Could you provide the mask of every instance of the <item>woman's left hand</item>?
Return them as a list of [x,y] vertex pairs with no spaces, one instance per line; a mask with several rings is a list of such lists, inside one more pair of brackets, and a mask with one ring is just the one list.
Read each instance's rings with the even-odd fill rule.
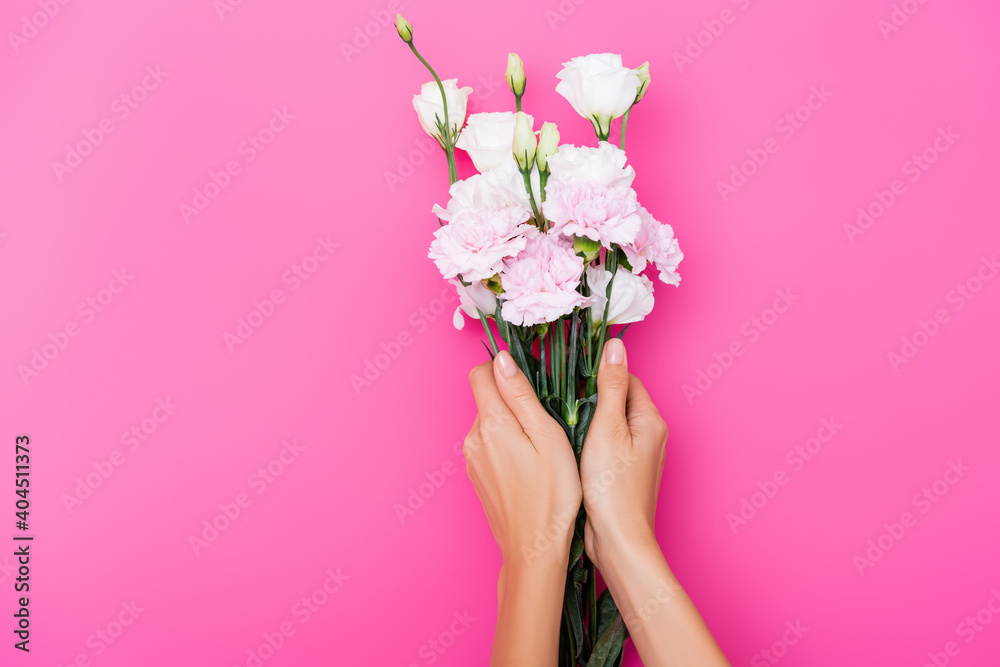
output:
[[468,375],[479,411],[463,446],[468,474],[482,503],[494,536],[503,554],[505,566],[528,567],[540,561],[557,560],[562,568],[566,567],[574,524],[582,501],[582,488],[574,455],[564,431],[540,403],[527,379],[508,352],[502,350],[493,362],[474,367]]

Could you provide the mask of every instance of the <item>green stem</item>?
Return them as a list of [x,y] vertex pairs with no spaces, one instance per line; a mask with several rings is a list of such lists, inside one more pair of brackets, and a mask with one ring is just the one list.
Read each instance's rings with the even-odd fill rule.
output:
[[[552,365],[554,372],[558,374],[554,384],[554,394],[562,399],[565,393],[564,389],[566,366],[566,333],[565,322],[561,317],[556,323],[555,337],[552,339],[555,346],[553,353]],[[563,404],[562,412],[564,423],[568,418],[568,408]]]
[[453,184],[457,181],[457,170],[454,153],[454,148],[446,151],[448,163],[449,177],[449,186]]
[[408,44],[414,54],[429,71],[436,81],[441,94],[444,114],[444,131],[442,137],[447,157],[449,173],[449,184],[454,184],[457,180],[457,173],[454,156],[454,142],[451,136],[451,129],[449,121],[447,100],[442,81],[428,62],[422,56],[417,50],[412,40]]
[[535,200],[530,180],[530,176],[531,170],[529,169],[526,171],[521,171],[522,176],[529,199],[531,207],[536,223],[540,230],[544,231],[544,227],[546,222],[540,213]]
[[614,278],[618,268],[618,249],[613,244],[606,254],[605,264],[607,269],[611,274],[605,293],[606,301],[601,323],[599,330],[599,339],[596,349],[596,357],[592,360],[591,368],[595,370],[595,374],[588,379],[588,393],[592,393],[591,389],[596,390],[596,370],[600,362],[606,335],[607,323]]
[[595,565],[589,558],[585,558],[586,567],[588,575],[588,595],[590,630],[590,634],[592,645],[596,643],[598,639],[597,632],[597,606]]
[[[540,183],[539,204],[543,204],[545,200],[545,189],[550,172],[546,168],[546,171],[540,171]],[[548,224],[546,220],[543,219],[543,225],[541,229],[543,232],[547,231]]]
[[485,315],[477,305],[477,312],[490,342],[492,351],[493,351],[494,355],[498,354],[499,350],[492,332],[489,326]]
[[548,395],[548,370],[546,362],[546,344],[548,336],[546,331],[540,336],[539,345],[541,369],[541,392],[543,396]]
[[625,137],[626,133],[626,128],[630,112],[632,107],[630,106],[626,111],[623,117],[621,133],[620,140],[620,149],[624,150]]
[[575,418],[576,411],[575,407],[577,400],[577,395],[579,384],[576,371],[577,363],[577,342],[579,331],[579,309],[573,311],[569,345],[570,345],[568,359],[569,367],[566,378],[566,394],[565,399],[567,403],[574,406],[572,412]]

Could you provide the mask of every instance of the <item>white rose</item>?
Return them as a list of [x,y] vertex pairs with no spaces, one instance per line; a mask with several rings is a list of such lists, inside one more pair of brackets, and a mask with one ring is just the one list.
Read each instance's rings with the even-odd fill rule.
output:
[[[620,267],[613,279],[610,305],[608,311],[608,324],[626,324],[643,320],[652,311],[654,302],[652,281],[643,275],[633,274]],[[611,278],[611,272],[601,267],[587,266],[587,283],[595,300],[590,309],[592,323],[597,326],[602,320],[606,301],[606,293],[608,282]]]
[[[516,115],[512,112],[487,112],[469,115],[467,124],[456,143],[456,147],[466,151],[479,172],[483,173],[513,161],[512,150]],[[529,121],[534,121],[529,114]]]
[[[441,133],[438,129],[436,117],[440,119],[440,123],[444,125],[444,107],[442,103],[441,91],[436,81],[432,81],[422,85],[420,94],[413,97],[413,104],[422,127],[427,134],[441,142]],[[448,122],[451,127],[451,133],[454,138],[464,123],[467,109],[467,100],[473,89],[469,86],[458,88],[456,79],[442,80],[443,86],[448,103]]]
[[578,114],[592,121],[599,136],[606,139],[610,131],[611,120],[624,114],[634,102],[640,85],[640,80],[635,70],[623,66],[620,54],[590,54],[571,59],[557,75],[560,80],[555,90],[567,99]]

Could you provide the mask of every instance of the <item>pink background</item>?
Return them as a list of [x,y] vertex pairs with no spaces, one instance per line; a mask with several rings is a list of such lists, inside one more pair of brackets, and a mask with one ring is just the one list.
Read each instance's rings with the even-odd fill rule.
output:
[[[294,628],[264,665],[474,665],[487,663],[495,620],[498,555],[457,448],[474,416],[465,372],[485,359],[478,328],[452,329],[453,300],[425,252],[436,223],[429,208],[446,200],[446,169],[440,150],[424,156],[410,98],[428,77],[390,27],[377,24],[397,3],[243,2],[221,12],[213,1],[41,3],[59,10],[27,39],[10,41],[41,7],[36,0],[9,0],[2,7],[0,170],[0,311],[4,320],[0,370],[4,487],[11,482],[15,434],[32,436],[32,652],[12,650],[13,547],[0,547],[1,664],[247,665],[267,634]],[[672,428],[656,526],[667,556],[734,666],[769,664],[759,652],[775,645],[782,665],[923,665],[955,641],[948,665],[997,665],[1000,654],[1000,617],[974,631],[962,623],[1000,590],[998,522],[997,329],[1000,283],[982,261],[1000,251],[996,212],[999,155],[997,5],[984,0],[897,2],[915,13],[885,36],[878,21],[891,21],[891,0],[814,3],[764,1],[437,3],[403,0],[419,45],[442,76],[476,88],[473,111],[511,109],[502,74],[508,50],[522,55],[529,75],[525,111],[559,125],[564,142],[593,143],[589,127],[553,89],[561,62],[590,52],[617,52],[633,67],[649,59],[653,85],[631,118],[627,149],[643,204],[674,228],[686,256],[681,288],[658,286],[656,312],[626,335],[632,369],[644,379]],[[716,185],[769,140],[774,153],[725,201]],[[844,230],[898,178],[901,195],[861,236]],[[103,121],[112,131],[68,174],[52,166]],[[933,164],[912,181],[905,163],[933,145],[940,128],[958,135]],[[233,161],[228,181],[188,223],[179,210]],[[794,463],[825,418],[843,426],[810,460]],[[1,543],[12,544],[15,495],[0,491]],[[256,303],[269,314],[238,345],[227,341]],[[904,364],[890,363],[922,322],[933,332]],[[213,520],[225,528],[196,552],[189,540]],[[777,320],[767,309],[786,288],[797,299]],[[744,525],[730,525],[744,498],[762,504]],[[397,511],[426,481],[423,505],[401,519]],[[279,129],[259,151],[242,142],[270,125]],[[890,548],[869,567],[856,564],[880,538]],[[782,646],[786,622],[810,628],[794,645]],[[883,531],[905,513],[913,519],[898,540]],[[378,361],[371,383],[355,390],[350,379]],[[779,120],[797,111],[805,121],[791,133]],[[814,86],[832,95],[803,111]],[[37,349],[43,369],[22,378]],[[950,461],[969,469],[943,483]],[[744,353],[730,360],[724,353],[738,340]],[[79,484],[85,499],[66,507]]]

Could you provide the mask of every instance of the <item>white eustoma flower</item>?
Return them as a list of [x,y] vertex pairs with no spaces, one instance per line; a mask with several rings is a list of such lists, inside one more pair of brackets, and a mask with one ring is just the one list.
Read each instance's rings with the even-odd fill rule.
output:
[[622,116],[635,101],[641,82],[636,70],[623,66],[621,55],[605,53],[572,58],[557,75],[560,80],[555,90],[567,99],[578,113],[592,122],[599,137],[606,139],[610,132],[610,120]]
[[464,326],[463,313],[475,321],[479,319],[477,307],[486,315],[491,316],[495,314],[497,301],[495,294],[483,285],[481,281],[475,281],[464,287],[458,279],[452,279],[448,281],[456,287],[460,302],[453,316],[453,323],[456,329],[462,330]]
[[[613,278],[610,305],[608,309],[608,324],[626,324],[643,320],[652,311],[654,302],[652,281],[642,275],[637,275],[619,267]],[[587,266],[587,280],[594,302],[590,308],[591,320],[597,326],[602,320],[607,299],[606,294],[608,283],[612,276],[611,272],[602,267]]]
[[[431,81],[422,85],[420,94],[414,96],[413,103],[420,123],[425,132],[440,142],[442,141],[436,118],[440,118],[440,123],[444,125],[444,106],[442,102],[441,91],[436,81]],[[464,124],[467,108],[467,100],[473,89],[469,86],[458,88],[456,78],[442,81],[443,86],[448,103],[448,123],[451,127],[451,136],[455,136]]]
[[[432,208],[432,212],[444,221],[450,221],[458,214],[469,209],[482,208],[500,209],[505,208],[521,208],[531,214],[530,207],[523,179],[512,156],[509,154],[509,161],[501,166],[481,174],[474,174],[451,185],[449,191],[450,197],[446,208],[436,204]],[[538,190],[538,175],[536,170],[533,174],[533,186]]]
[[[456,147],[466,151],[479,172],[484,173],[513,161],[512,151],[515,128],[515,112],[483,112],[469,115],[467,124],[456,143]],[[529,114],[528,121],[533,124],[533,118]]]
[[[483,175],[486,181],[494,187],[498,193],[502,193],[502,200],[512,202],[507,205],[516,205],[531,211],[530,203],[524,183],[522,175],[512,155],[510,162],[490,171]],[[536,202],[539,200],[541,191],[539,172],[536,164],[532,169],[530,177],[532,188]]]
[[567,144],[559,145],[557,151],[548,157],[547,161],[551,174],[548,183],[573,185],[585,182],[589,184],[607,187],[631,186],[635,176],[635,172],[631,165],[626,165],[627,157],[623,150],[607,141],[600,141],[596,147]]

